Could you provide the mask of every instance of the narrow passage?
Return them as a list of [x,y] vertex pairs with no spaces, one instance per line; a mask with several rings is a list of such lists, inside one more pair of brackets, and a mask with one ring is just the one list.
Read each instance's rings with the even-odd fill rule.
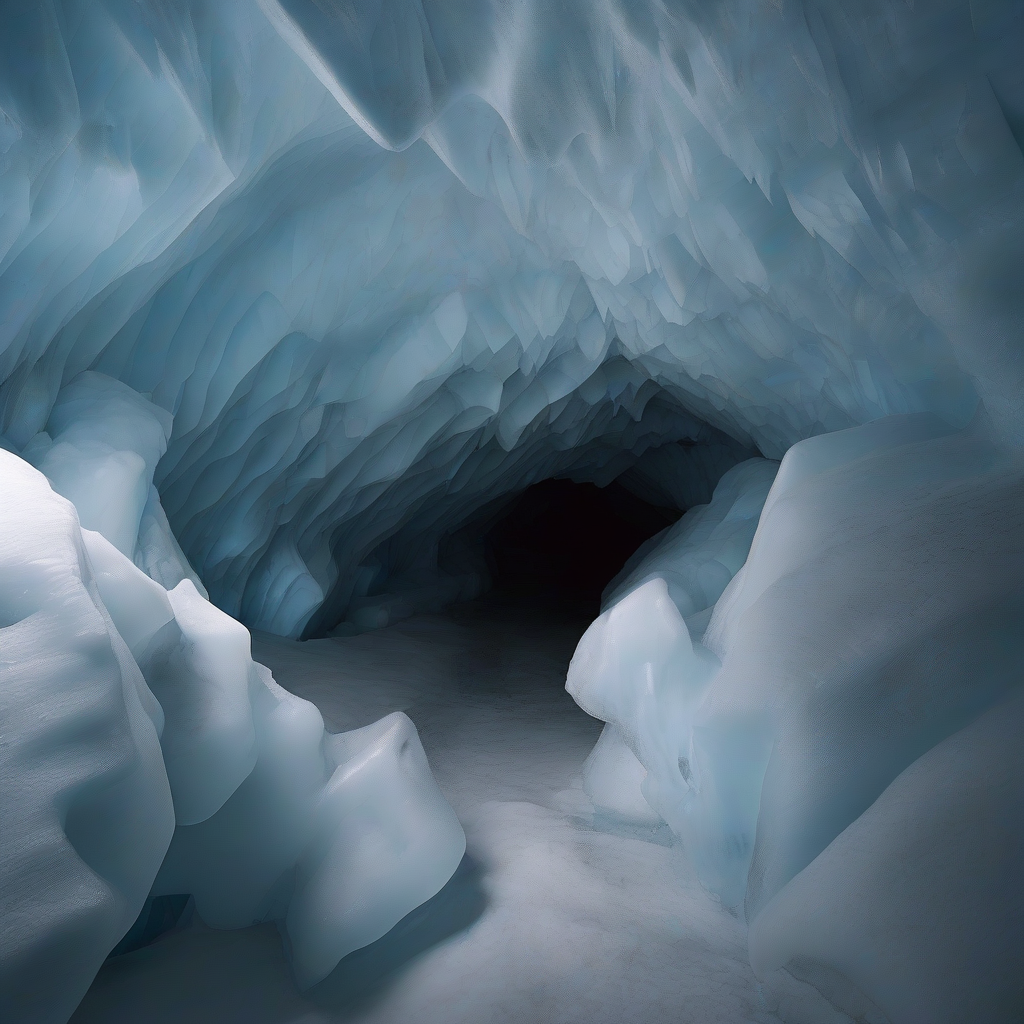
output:
[[418,617],[363,636],[297,643],[257,636],[253,656],[271,667],[279,683],[318,704],[331,731],[360,727],[394,710],[405,710],[416,723],[436,777],[468,833],[468,855],[448,886],[376,944],[349,956],[319,987],[300,995],[289,976],[276,929],[268,924],[233,932],[209,930],[197,919],[145,948],[107,962],[73,1020],[77,1023],[147,1021],[153,1024],[324,1024],[347,1021],[362,1024],[541,1024],[644,1024],[776,1021],[763,1004],[746,957],[744,928],[702,890],[668,828],[639,828],[597,817],[580,786],[580,770],[602,727],[578,708],[563,689],[565,670],[588,615],[569,602],[523,593],[493,595],[444,615]]

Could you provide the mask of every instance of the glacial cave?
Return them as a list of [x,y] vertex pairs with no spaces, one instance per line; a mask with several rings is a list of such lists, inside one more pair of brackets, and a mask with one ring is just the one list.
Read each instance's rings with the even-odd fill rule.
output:
[[330,0],[12,0],[0,3],[0,1019],[6,1022],[561,1024],[1012,1024],[1024,1016],[1024,12],[1021,0]]
[[548,479],[501,503],[499,510],[464,526],[456,540],[466,544],[472,534],[479,533],[490,589],[530,598],[574,604],[594,618],[600,611],[601,593],[640,547],[680,518],[683,510],[652,505],[615,482],[603,487],[561,479]]

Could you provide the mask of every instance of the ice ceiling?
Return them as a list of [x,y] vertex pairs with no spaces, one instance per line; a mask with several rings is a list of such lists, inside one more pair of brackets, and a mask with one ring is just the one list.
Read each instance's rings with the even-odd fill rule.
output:
[[473,590],[473,575],[437,574],[438,540],[493,497],[555,474],[604,483],[646,456],[709,483],[753,449],[778,459],[795,440],[895,413],[927,410],[960,427],[981,402],[1002,436],[1019,438],[1022,378],[1019,267],[1022,205],[1020,12],[1018,4],[778,3],[312,2],[76,2],[5,5],[0,17],[0,366],[4,443],[39,460],[59,391],[87,369],[118,380],[152,401],[170,436],[145,462],[174,533],[216,604],[252,627],[295,636],[319,633],[342,620],[377,625],[398,612]]
[[331,737],[316,707],[282,689],[250,655],[248,627],[295,638],[371,627],[475,593],[485,584],[479,525],[503,500],[549,477],[622,485],[688,513],[627,563],[577,650],[566,684],[579,704],[607,723],[584,776],[594,808],[671,826],[722,903],[745,915],[757,977],[810,968],[853,1019],[903,1022],[1020,1019],[1021,794],[1024,369],[1024,8],[1014,0],[697,2],[494,0],[34,0],[0,5],[0,828],[0,1004],[17,1020],[66,1021],[107,954],[154,898],[192,896],[203,919],[219,928],[278,920],[300,985],[310,986],[440,890],[467,843],[405,715]]

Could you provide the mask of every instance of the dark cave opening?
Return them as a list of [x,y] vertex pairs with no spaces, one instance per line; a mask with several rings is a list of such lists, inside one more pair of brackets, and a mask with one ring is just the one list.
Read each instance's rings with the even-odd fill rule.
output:
[[562,479],[549,479],[529,487],[509,502],[483,535],[484,550],[494,591],[502,594],[539,597],[569,603],[596,615],[599,609],[601,593],[639,546],[677,520],[683,511],[650,504],[615,482],[604,487]]

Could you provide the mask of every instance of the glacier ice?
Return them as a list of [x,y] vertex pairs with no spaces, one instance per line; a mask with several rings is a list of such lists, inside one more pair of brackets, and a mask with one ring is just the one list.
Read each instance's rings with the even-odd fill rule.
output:
[[[667,580],[693,579],[702,554],[672,542],[687,530],[687,516],[659,538],[579,643],[566,684],[581,706],[616,730],[643,770],[633,773],[648,804],[684,839],[709,888],[746,915],[754,967],[765,975],[789,966],[838,999],[863,999],[894,1021],[1011,1020],[1020,1004],[1019,875],[1024,784],[1019,753],[1020,687],[1024,672],[1020,627],[1024,619],[1024,472],[1019,456],[993,446],[983,421],[962,432],[921,413],[803,440],[786,453],[762,506],[747,558],[720,595],[705,630],[693,641],[678,606],[692,607],[691,591],[675,597]],[[595,802],[617,810],[629,801],[613,788],[591,785]]]
[[0,450],[3,486],[0,490],[0,626],[0,702],[0,799],[3,805],[0,886],[4,922],[0,937],[0,992],[6,1017],[13,1020],[62,1021],[69,1016],[105,957],[141,910],[175,827],[171,796],[160,750],[161,711],[101,600],[72,505],[54,494],[43,476],[13,455]]
[[[142,572],[110,538],[132,550],[124,520],[140,525],[149,487],[140,453],[152,436],[107,414],[112,406],[88,401],[75,419],[84,459],[56,458],[54,477],[110,535],[80,527],[76,507],[55,492],[42,474],[10,452],[0,451],[3,620],[1,624],[4,741],[0,761],[5,823],[1,890],[5,911],[0,998],[14,1020],[62,1021],[71,1013],[104,958],[133,923],[148,896],[191,894],[203,919],[216,926],[236,927],[267,919],[281,921],[297,982],[305,987],[323,978],[346,954],[377,939],[448,880],[465,852],[463,829],[434,781],[412,722],[399,712],[357,731],[330,736],[316,707],[278,687],[267,669],[251,661],[249,631],[202,596],[188,577],[168,590]],[[49,452],[72,443],[57,429],[53,446],[36,445],[47,469]]]
[[607,587],[604,603],[609,606],[654,577],[663,579],[673,602],[694,636],[703,635],[699,616],[713,606],[746,560],[762,510],[778,469],[778,464],[769,460],[750,459],[723,473],[707,505],[693,503],[679,521],[639,549]]
[[[1020,999],[1018,970],[1024,951],[1019,924],[1022,908],[1019,862],[1024,821],[1019,811],[1024,785],[1021,737],[1024,702],[1019,694],[1005,699],[919,757],[887,786],[879,798],[799,874],[791,879],[750,925],[750,954],[756,970],[770,978],[773,969],[789,963],[826,990],[849,978],[895,1021],[1010,1020]],[[845,993],[848,1007],[856,1012],[856,993]]]
[[[1016,1],[787,0],[731,4],[413,0],[339,6],[304,0],[31,0],[0,5],[0,488],[2,575],[5,768],[4,892],[50,913],[21,914],[4,977],[42,978],[55,958],[68,967],[27,1014],[60,1020],[151,889],[192,892],[209,917],[233,923],[270,915],[289,929],[298,975],[308,980],[438,887],[461,851],[461,831],[435,789],[408,721],[390,719],[357,736],[326,738],[315,710],[276,687],[249,654],[247,628],[296,637],[367,628],[481,592],[488,570],[472,534],[477,515],[546,477],[624,484],[644,498],[691,512],[625,567],[582,645],[569,682],[582,704],[610,722],[585,770],[593,802],[627,818],[663,817],[683,837],[708,886],[745,915],[766,986],[784,969],[811,974],[841,1002],[842,977],[895,1022],[1022,996],[1003,986],[1014,952],[951,962],[950,919],[929,892],[978,908],[971,955],[990,952],[1022,883],[977,846],[952,846],[951,828],[987,837],[1018,783],[997,715],[1019,675],[1020,452],[1024,430],[1024,157],[1024,14]],[[871,922],[850,913],[846,865],[887,904],[889,935],[907,940],[882,968],[858,961]],[[83,903],[25,867],[34,829]],[[921,887],[893,894],[884,864],[926,847]],[[367,876],[368,916],[331,879],[362,876],[373,843],[391,849]],[[972,893],[958,856],[1004,882]],[[395,813],[379,819],[358,793],[387,791]],[[72,743],[79,699],[99,731]],[[893,822],[913,803],[923,816],[901,835]],[[336,916],[320,920],[309,908],[327,893]],[[244,836],[246,871],[226,877]],[[258,827],[278,814],[280,843]],[[919,926],[945,938],[926,951]]]
[[981,398],[1002,437],[1019,436],[1021,300],[1018,286],[1023,177],[1018,5],[947,0],[910,9],[894,0],[670,9],[656,4],[394,3],[342,11],[303,0],[251,2],[38,0],[4,8],[0,68],[0,381],[0,430],[18,450],[45,426],[59,391],[86,369],[117,378],[175,417],[154,481],[174,534],[218,605],[251,627],[298,636],[325,632],[342,620],[379,624],[397,608],[422,606],[431,587],[470,594],[475,579],[439,577],[435,551],[446,534],[486,502],[554,474],[602,482],[666,442],[733,443],[732,463],[757,452],[776,460],[798,439],[888,415],[927,410],[965,426]]
[[[566,686],[576,701],[590,714],[608,723],[586,769],[584,786],[596,805],[639,820],[654,811],[680,834],[686,834],[693,785],[695,716],[710,682],[721,665],[715,655],[701,642],[714,606],[747,557],[762,510],[779,467],[769,460],[751,459],[724,473],[709,504],[692,507],[680,520],[644,545],[605,590],[608,607],[583,635],[569,668]],[[746,754],[729,751],[730,768],[710,771],[719,787],[729,784],[726,777]],[[729,895],[720,885],[712,884],[729,902]],[[749,842],[740,845],[741,857],[749,850]],[[751,794],[756,806],[758,779]],[[629,777],[639,788],[625,788]]]

